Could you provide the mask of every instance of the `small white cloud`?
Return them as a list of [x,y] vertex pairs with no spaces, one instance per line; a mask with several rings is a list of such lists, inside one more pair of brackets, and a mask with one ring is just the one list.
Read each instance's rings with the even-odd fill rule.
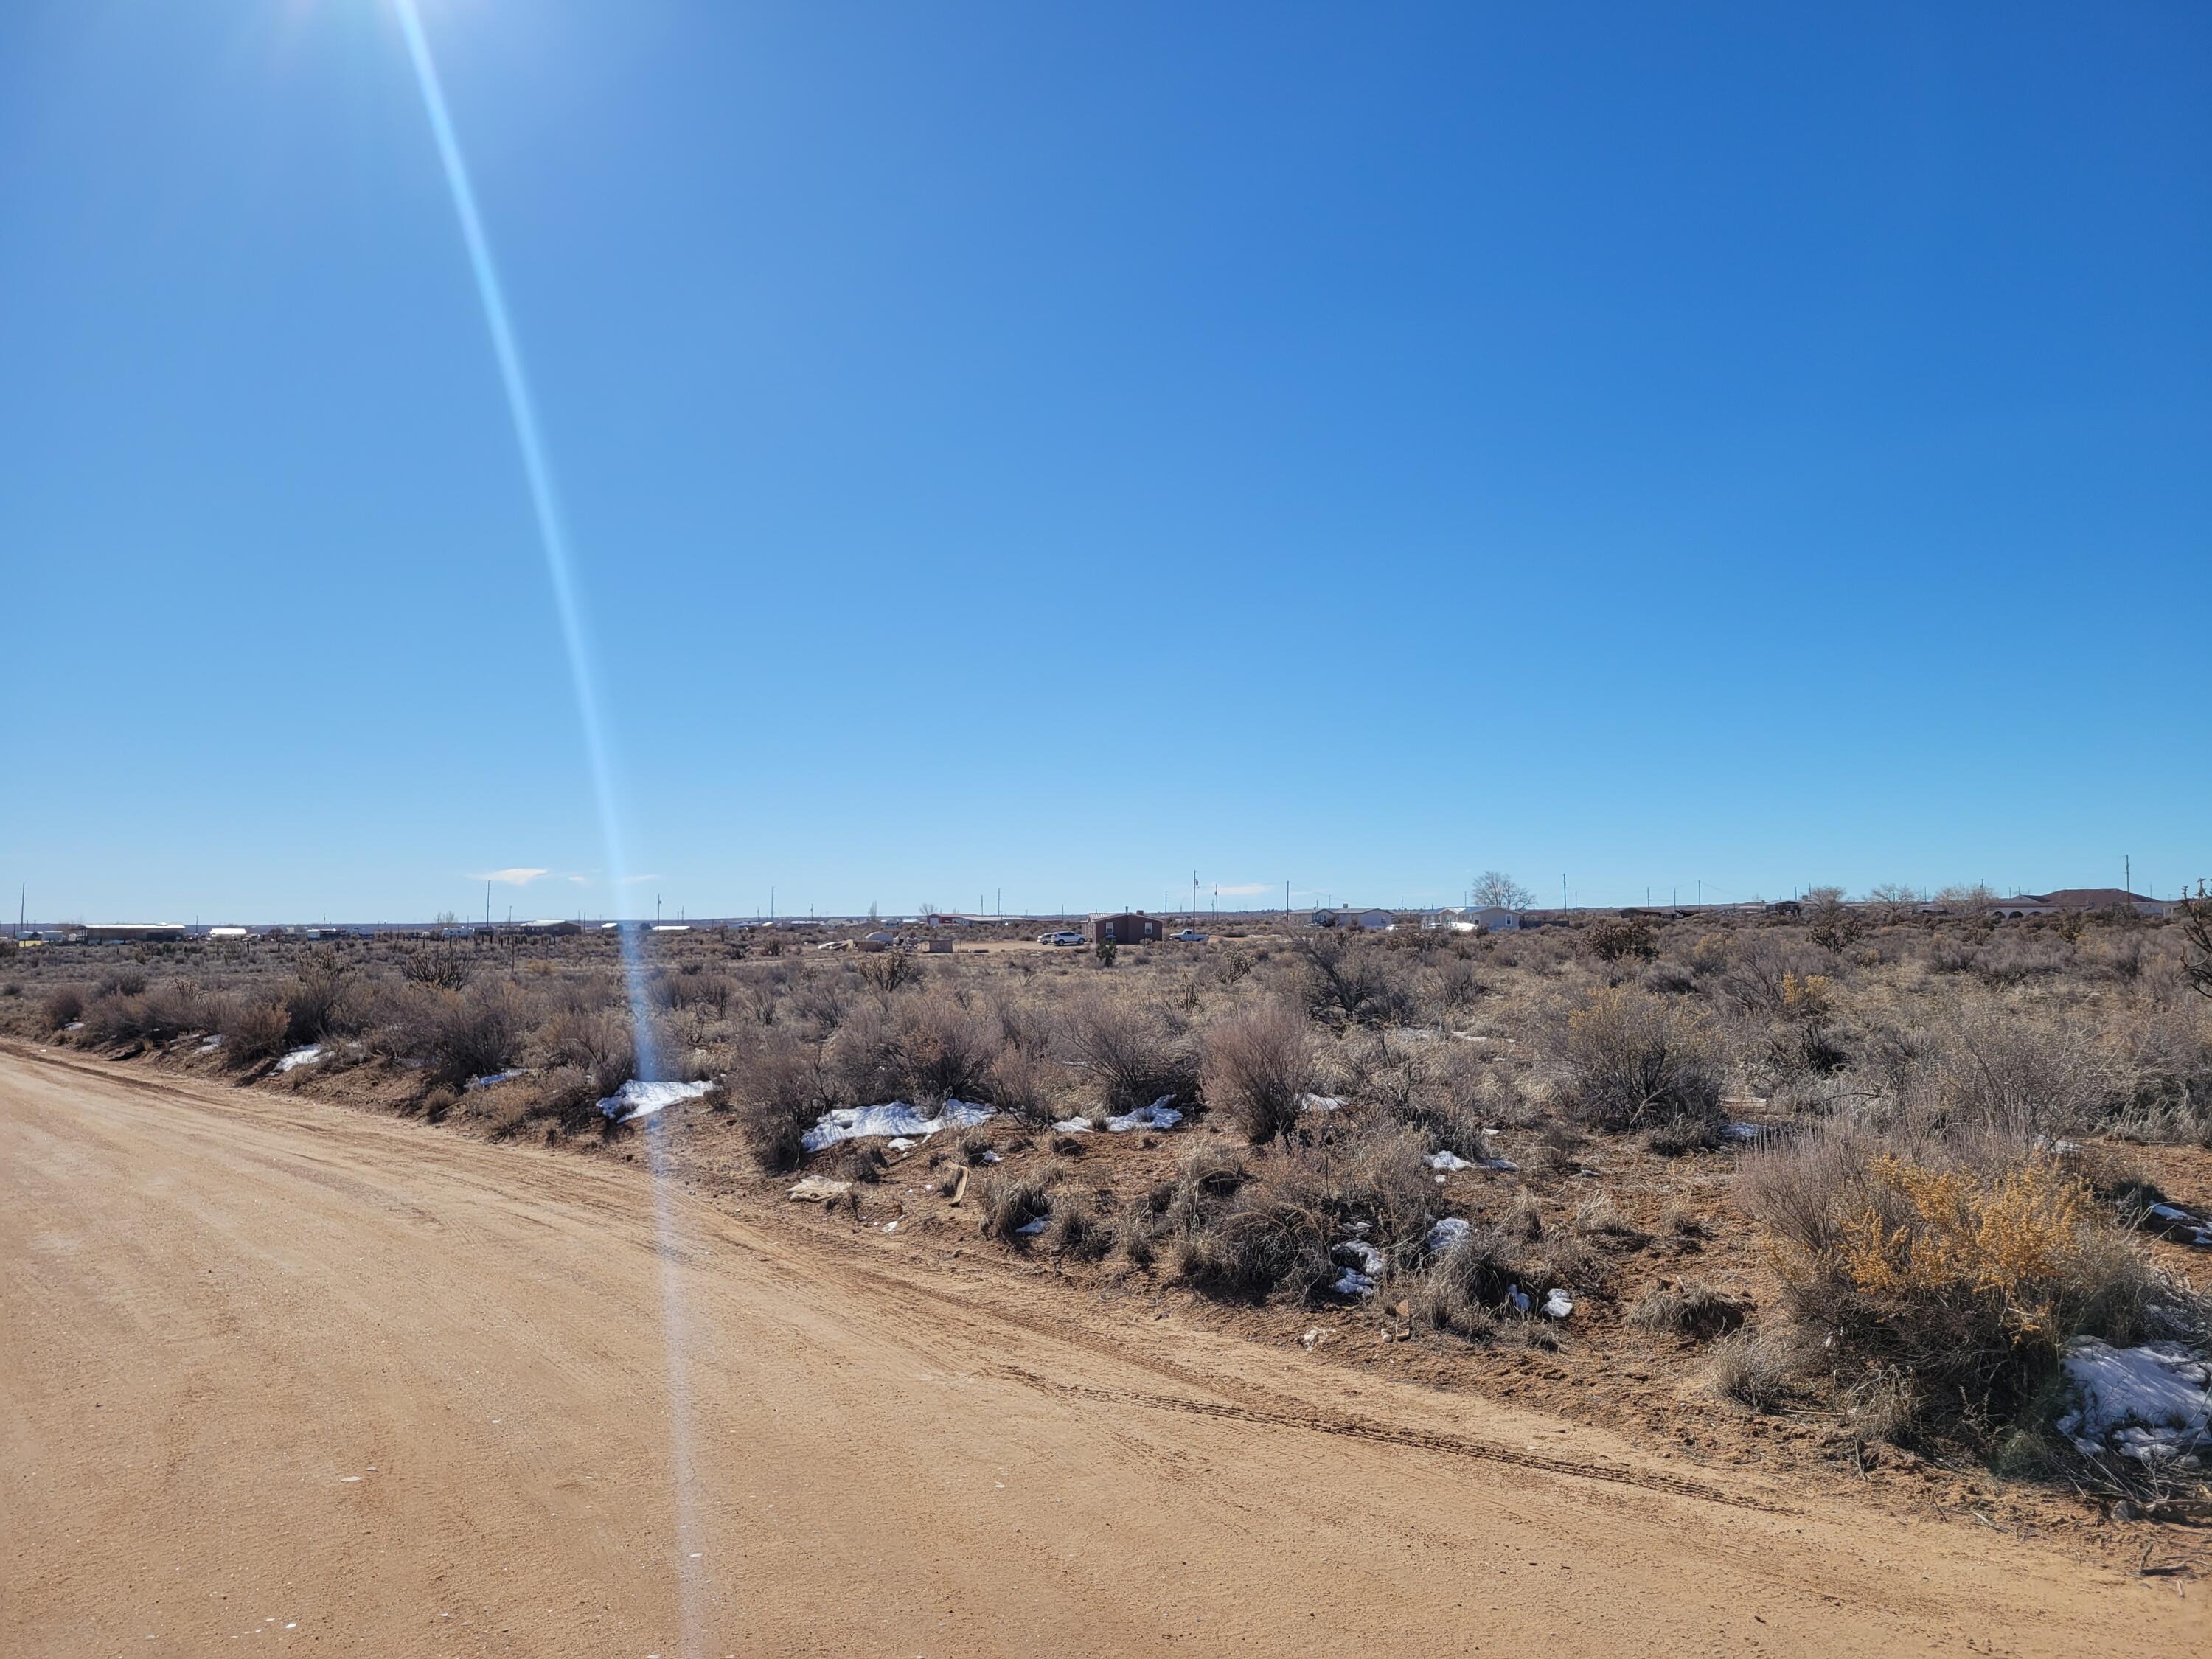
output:
[[471,879],[493,882],[520,886],[524,886],[548,873],[545,868],[512,867],[475,874]]
[[1217,890],[1224,896],[1249,896],[1272,890],[1274,884],[1262,883],[1222,884]]
[[582,874],[570,873],[562,878],[570,884],[580,885],[589,885],[591,878]]

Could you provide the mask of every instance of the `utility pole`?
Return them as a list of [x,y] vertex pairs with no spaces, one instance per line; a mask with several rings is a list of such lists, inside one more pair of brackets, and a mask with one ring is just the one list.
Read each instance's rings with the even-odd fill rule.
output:
[[1291,882],[1287,879],[1284,883],[1285,894],[1285,900],[1284,913],[1286,927],[1289,923],[1291,910]]
[[1568,885],[1567,878],[1564,872],[1562,878],[1562,907],[1563,917],[1568,908]]
[[2124,890],[2132,894],[2131,876],[2131,855],[2124,854]]
[[1198,896],[1199,883],[1198,872],[1194,869],[1192,889],[1193,894],[1193,904],[1191,915],[1191,922],[1194,926],[1199,918],[1199,900]]
[[486,885],[486,927],[489,927],[491,921],[491,883],[488,880]]

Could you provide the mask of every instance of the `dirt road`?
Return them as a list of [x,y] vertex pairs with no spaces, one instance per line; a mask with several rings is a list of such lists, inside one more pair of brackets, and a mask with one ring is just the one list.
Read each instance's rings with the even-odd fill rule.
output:
[[1654,1455],[1540,1415],[1379,1380],[1039,1287],[982,1258],[932,1267],[898,1238],[794,1239],[780,1216],[674,1194],[663,1243],[646,1166],[485,1144],[304,1099],[183,1083],[19,1049],[0,1053],[0,1650],[12,1656],[314,1650],[323,1654],[1556,1653],[2203,1651],[2205,1602],[2172,1581],[2136,1581],[1975,1526],[1904,1520]]

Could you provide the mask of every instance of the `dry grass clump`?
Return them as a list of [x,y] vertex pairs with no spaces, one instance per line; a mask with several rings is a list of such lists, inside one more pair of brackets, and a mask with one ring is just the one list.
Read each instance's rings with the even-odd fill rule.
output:
[[1627,1315],[1627,1322],[1633,1328],[1652,1332],[1673,1334],[1696,1341],[1709,1341],[1738,1329],[1747,1316],[1743,1307],[1710,1285],[1692,1280],[1675,1286],[1660,1286],[1647,1293]]
[[636,1064],[635,1030],[626,1012],[608,1007],[568,1006],[558,1010],[537,1032],[537,1047],[547,1065],[575,1069],[589,1078],[599,1097],[611,1095],[635,1075]]
[[[459,1086],[471,1078],[508,1069],[520,1057],[526,1019],[521,1000],[513,988],[500,982],[479,982],[459,993],[438,993],[422,1037],[428,1075],[434,1081]],[[299,1029],[295,1012],[292,1029]]]
[[982,1233],[1018,1249],[1030,1243],[1021,1230],[1053,1212],[1048,1178],[1032,1172],[1024,1172],[998,1167],[983,1176],[975,1201]]
[[1226,1111],[1254,1146],[1279,1139],[1287,1139],[1298,1121],[1301,1098],[1314,1090],[1313,1045],[1304,1018],[1295,1009],[1272,1001],[1240,1012],[1214,1025],[1205,1036],[1202,1086],[1208,1107]]
[[1060,1195],[1052,1205],[1049,1224],[1042,1240],[1048,1249],[1055,1255],[1082,1261],[1095,1261],[1109,1254],[1115,1246],[1116,1233],[1115,1224],[1105,1218],[1101,1206],[1082,1194],[1071,1192]]
[[1175,1242],[1170,1260],[1176,1278],[1200,1292],[1224,1300],[1258,1303],[1280,1290],[1300,1300],[1335,1273],[1325,1218],[1310,1190],[1294,1182],[1265,1179],[1240,1189],[1230,1198],[1206,1206]]
[[1755,1412],[1770,1411],[1788,1395],[1791,1357],[1786,1345],[1771,1334],[1740,1328],[1715,1342],[1707,1376],[1717,1395]]

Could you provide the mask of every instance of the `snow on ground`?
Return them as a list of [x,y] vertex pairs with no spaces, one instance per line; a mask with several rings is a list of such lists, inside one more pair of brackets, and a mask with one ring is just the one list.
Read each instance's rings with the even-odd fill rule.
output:
[[1152,1128],[1170,1129],[1181,1121],[1183,1114],[1168,1106],[1173,1096],[1164,1096],[1151,1104],[1119,1116],[1111,1116],[1106,1119],[1105,1127],[1110,1133],[1125,1133],[1137,1129]]
[[1055,1121],[1052,1127],[1056,1132],[1073,1134],[1092,1132],[1094,1126],[1089,1116],[1075,1116],[1068,1119]]
[[2116,1452],[2149,1465],[2187,1459],[2212,1443],[2212,1364],[2172,1341],[2120,1349],[2096,1339],[2082,1338],[2071,1342],[2061,1366],[2078,1403],[2055,1425],[2085,1455]]
[[708,1082],[632,1081],[625,1083],[614,1096],[599,1099],[599,1109],[605,1116],[625,1123],[654,1115],[671,1106],[704,1096],[714,1085]]
[[818,1152],[846,1139],[878,1137],[924,1139],[943,1129],[970,1127],[995,1115],[991,1108],[949,1099],[938,1116],[927,1116],[921,1108],[900,1101],[864,1108],[837,1108],[823,1115],[802,1137],[802,1145],[808,1152]]
[[324,1058],[324,1051],[319,1045],[309,1045],[289,1052],[278,1060],[275,1069],[279,1073],[286,1073],[299,1066],[315,1063]]
[[1340,1296],[1364,1297],[1374,1294],[1376,1287],[1375,1279],[1346,1267],[1331,1287],[1334,1292]]
[[1565,1289],[1554,1287],[1548,1291],[1541,1310],[1547,1316],[1556,1319],[1562,1319],[1572,1313],[1574,1304]]
[[519,1069],[511,1069],[472,1078],[467,1080],[466,1087],[471,1090],[477,1090],[495,1085],[524,1076],[525,1073]]
[[1338,1260],[1350,1261],[1364,1274],[1372,1278],[1381,1278],[1385,1269],[1384,1259],[1378,1249],[1363,1240],[1354,1239],[1340,1243],[1333,1247],[1332,1255]]
[[1299,1103],[1301,1110],[1326,1112],[1341,1109],[1345,1103],[1341,1097],[1321,1096],[1309,1093],[1301,1097]]
[[2212,1227],[2208,1227],[2201,1218],[2172,1205],[2155,1202],[2148,1206],[2148,1214],[2168,1230],[2170,1235],[2179,1233],[2184,1241],[2199,1248],[2212,1248]]
[[1424,1161],[1432,1169],[1449,1171],[1473,1167],[1472,1163],[1447,1150],[1430,1153]]
[[1015,1230],[1017,1237],[1035,1237],[1043,1233],[1048,1224],[1048,1218],[1039,1216]]

